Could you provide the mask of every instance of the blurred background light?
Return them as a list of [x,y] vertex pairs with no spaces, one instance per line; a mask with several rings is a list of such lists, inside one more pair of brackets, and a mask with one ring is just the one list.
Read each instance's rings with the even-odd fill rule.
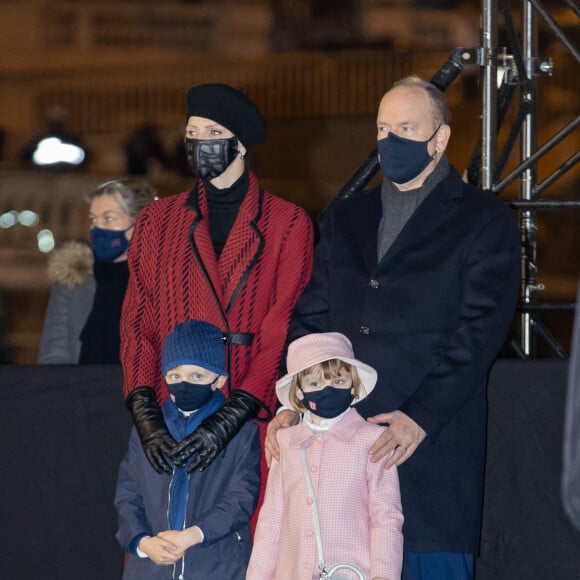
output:
[[13,226],[17,223],[18,217],[18,212],[11,210],[13,211],[6,212],[0,215],[0,228],[7,229]]
[[39,251],[43,253],[49,253],[54,249],[55,245],[55,241],[54,236],[52,231],[48,229],[44,229],[39,231],[37,235],[37,242]]
[[39,218],[38,214],[31,210],[22,210],[18,215],[18,222],[22,225],[28,227],[32,227],[38,224]]
[[73,165],[80,165],[85,158],[85,151],[79,146],[64,142],[59,137],[48,137],[39,141],[33,154],[33,160],[36,165],[42,166],[51,165],[59,163],[65,163]]

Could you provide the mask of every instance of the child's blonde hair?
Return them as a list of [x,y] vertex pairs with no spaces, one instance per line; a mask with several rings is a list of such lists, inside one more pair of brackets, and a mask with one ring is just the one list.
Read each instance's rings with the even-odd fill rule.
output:
[[361,395],[364,395],[364,387],[355,366],[338,359],[331,359],[314,365],[295,374],[292,378],[288,394],[289,400],[294,410],[299,413],[304,413],[306,409],[298,397],[297,393],[303,378],[307,375],[314,375],[326,379],[338,376],[342,373],[350,375],[354,397],[362,398]]

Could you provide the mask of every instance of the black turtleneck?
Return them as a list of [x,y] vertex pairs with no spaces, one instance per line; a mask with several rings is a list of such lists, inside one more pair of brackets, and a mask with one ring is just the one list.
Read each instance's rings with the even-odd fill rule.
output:
[[245,171],[231,187],[222,189],[218,189],[208,181],[204,181],[209,213],[209,225],[210,235],[213,243],[216,256],[218,260],[235,221],[240,207],[247,192],[249,184],[249,176],[247,171]]
[[81,350],[79,360],[79,364],[120,364],[120,325],[121,311],[129,277],[128,261],[114,262],[102,262],[95,259],[93,270],[96,282],[96,289],[92,308],[86,323],[80,335],[81,343]]

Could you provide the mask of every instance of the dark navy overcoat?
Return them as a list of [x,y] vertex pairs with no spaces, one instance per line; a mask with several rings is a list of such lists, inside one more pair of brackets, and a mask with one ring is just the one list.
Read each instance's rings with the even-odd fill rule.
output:
[[378,369],[378,388],[358,407],[363,417],[399,409],[416,421],[429,435],[399,471],[404,517],[405,551],[452,551],[477,554],[480,534],[486,423],[486,387],[488,372],[506,336],[517,302],[520,274],[520,241],[516,220],[504,201],[464,183],[452,166],[447,176],[427,197],[416,210],[381,261],[377,263],[377,233],[381,212],[380,187],[331,203],[322,216],[312,279],[297,305],[291,331],[291,338],[311,332],[339,331],[351,338],[356,357]]
[[[147,558],[142,559],[129,552],[122,580],[167,580],[181,578],[185,580],[244,580],[251,550],[250,518],[256,506],[260,481],[260,463],[261,451],[257,424],[248,422],[204,472],[194,471],[190,476],[185,520],[187,526],[198,525],[205,535],[204,542],[186,550],[184,559],[179,560],[175,566],[159,566]],[[171,475],[157,473],[147,460],[135,428],[131,432],[128,451],[120,466],[115,501],[119,522],[119,528],[116,537],[126,551],[137,536],[154,535],[169,528],[168,509]]]

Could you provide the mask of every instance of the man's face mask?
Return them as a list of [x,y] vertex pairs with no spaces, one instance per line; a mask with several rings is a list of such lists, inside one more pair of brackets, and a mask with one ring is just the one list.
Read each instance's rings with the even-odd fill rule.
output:
[[435,157],[436,151],[431,156],[428,151],[428,144],[435,136],[439,130],[440,125],[435,131],[430,138],[425,141],[416,141],[400,137],[390,132],[387,137],[378,141],[377,146],[380,157],[380,165],[384,175],[393,182],[400,184],[407,183],[419,175]]
[[224,139],[185,139],[185,146],[188,163],[194,174],[203,179],[210,180],[222,174],[236,157],[239,151],[238,146],[238,139],[235,137]]

